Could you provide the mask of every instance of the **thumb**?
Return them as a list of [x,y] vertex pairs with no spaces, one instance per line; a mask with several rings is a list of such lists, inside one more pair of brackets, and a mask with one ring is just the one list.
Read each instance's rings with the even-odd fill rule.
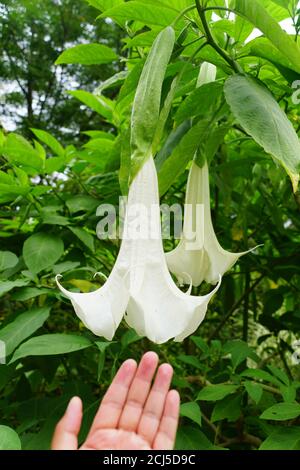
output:
[[80,398],[75,396],[70,401],[64,415],[58,423],[55,429],[52,441],[51,448],[53,450],[77,450],[78,446],[78,435],[80,430],[82,418],[82,403]]

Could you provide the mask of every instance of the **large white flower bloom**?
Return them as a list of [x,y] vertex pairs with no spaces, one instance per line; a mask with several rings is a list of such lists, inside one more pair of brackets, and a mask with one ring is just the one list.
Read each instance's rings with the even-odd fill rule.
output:
[[123,316],[127,310],[126,320],[130,326],[134,328],[140,336],[145,336],[157,343],[163,343],[173,338],[177,341],[181,341],[196,330],[204,318],[209,301],[218,288],[219,284],[210,294],[203,296],[193,296],[183,293],[175,284],[168,270],[162,242],[159,199],[157,175],[153,159],[151,156],[145,163],[131,184],[126,211],[122,243],[119,254],[112,272],[103,287],[91,293],[76,293],[70,292],[63,288],[57,279],[58,286],[61,290],[71,301],[77,315],[92,332],[107,339],[111,340]]
[[152,156],[146,162],[132,184],[128,202],[128,218],[132,208],[136,205],[137,218],[141,222],[136,226],[145,227],[149,231],[141,230],[141,235],[137,232],[131,248],[130,289],[130,298],[127,310],[126,320],[130,326],[134,328],[140,336],[146,336],[155,343],[164,343],[173,337],[177,341],[181,341],[196,330],[204,318],[209,301],[220,285],[206,296],[192,296],[187,293],[183,293],[175,284],[168,269],[162,243],[159,198],[157,175]]
[[194,286],[198,286],[204,281],[212,284],[216,284],[221,276],[233,266],[241,256],[247,254],[251,250],[239,253],[231,253],[223,249],[219,243],[215,234],[212,222],[210,204],[209,172],[207,162],[201,168],[193,161],[189,174],[186,196],[184,223],[182,238],[176,248],[170,252],[166,254],[167,263],[170,270],[182,283],[190,283],[191,279]]

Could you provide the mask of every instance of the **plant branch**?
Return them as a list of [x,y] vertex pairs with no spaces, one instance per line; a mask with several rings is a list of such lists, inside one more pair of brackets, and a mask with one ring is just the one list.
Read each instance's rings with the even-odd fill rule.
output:
[[216,42],[213,37],[208,24],[205,13],[205,8],[202,8],[199,0],[196,0],[196,7],[206,35],[208,44],[212,46],[218,53],[230,66],[236,73],[243,73],[243,71],[237,62],[228,55]]

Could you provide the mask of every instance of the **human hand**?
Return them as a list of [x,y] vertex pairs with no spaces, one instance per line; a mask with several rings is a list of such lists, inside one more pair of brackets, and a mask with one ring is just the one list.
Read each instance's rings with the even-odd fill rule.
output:
[[[112,383],[105,394],[97,412],[88,435],[80,450],[166,450],[173,449],[178,423],[180,398],[178,392],[174,390],[169,390],[173,372],[172,367],[168,364],[162,364],[158,369],[153,385],[151,385],[158,363],[158,356],[153,352],[146,352],[138,365],[133,359],[126,360],[119,369]],[[78,450],[78,435],[80,430],[82,418],[82,403],[79,397],[73,397],[70,402],[64,415],[57,425],[54,433],[51,450]]]

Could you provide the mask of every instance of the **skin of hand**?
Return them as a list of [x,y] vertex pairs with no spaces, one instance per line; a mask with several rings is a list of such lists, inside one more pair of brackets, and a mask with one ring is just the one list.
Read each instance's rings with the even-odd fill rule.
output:
[[[133,359],[126,360],[121,366],[102,400],[87,437],[80,450],[169,450],[173,449],[178,425],[180,398],[177,390],[169,390],[173,373],[172,366],[166,363],[158,367],[158,355],[153,352],[146,352],[138,365]],[[78,435],[80,430],[82,418],[82,403],[80,397],[73,397],[69,402],[66,412],[56,426],[51,446],[52,450],[78,450]]]

